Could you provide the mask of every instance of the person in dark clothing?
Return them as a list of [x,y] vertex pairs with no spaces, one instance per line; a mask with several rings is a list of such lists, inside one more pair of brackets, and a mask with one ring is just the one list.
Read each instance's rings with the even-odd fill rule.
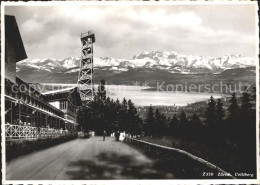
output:
[[103,141],[105,141],[106,131],[104,129],[103,134]]
[[120,135],[119,131],[115,133],[115,137],[116,141],[119,141],[119,137]]

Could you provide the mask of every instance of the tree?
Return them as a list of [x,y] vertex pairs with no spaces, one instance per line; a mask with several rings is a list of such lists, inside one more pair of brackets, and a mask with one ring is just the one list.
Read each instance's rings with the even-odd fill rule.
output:
[[134,105],[130,99],[128,101],[128,118],[127,131],[132,134],[139,134],[140,132],[140,128],[141,120],[137,114],[137,111]]
[[136,115],[137,113],[137,111],[132,101],[129,99],[128,102],[128,113],[132,115]]
[[240,113],[239,126],[237,130],[238,130],[240,138],[239,136],[238,138],[241,144],[242,142],[243,147],[245,147],[251,145],[255,142],[256,121],[256,118],[255,111],[253,111],[252,106],[253,106],[251,102],[250,101],[250,95],[247,93],[243,93],[241,106]]
[[198,117],[196,113],[194,113],[191,118],[190,123],[191,121],[191,127],[193,131],[194,129],[194,132],[199,131],[202,125],[200,118]]
[[149,134],[149,136],[153,134],[153,126],[155,121],[154,116],[154,112],[152,106],[150,106],[148,110],[147,117],[146,121],[145,119],[144,131],[145,131],[148,136]]
[[163,114],[161,114],[161,126],[160,124],[161,128],[160,133],[162,135],[166,135],[167,133],[167,120],[165,115]]
[[250,119],[252,114],[252,103],[250,101],[250,95],[247,93],[243,93],[241,107],[241,121],[242,119],[244,123]]
[[128,107],[127,103],[127,100],[124,98],[122,102],[122,106],[124,107],[122,107],[124,111],[127,111],[127,105]]
[[80,132],[81,130],[84,131],[88,131],[86,130],[90,129],[91,125],[90,124],[91,120],[90,122],[91,118],[91,110],[88,108],[84,106],[83,106],[79,108],[77,112],[77,121],[79,124],[78,130],[79,128]]
[[160,113],[159,109],[157,108],[155,112],[155,121],[153,127],[153,131],[154,135],[156,135],[160,136],[166,134],[166,117],[165,115]]
[[160,135],[161,131],[161,123],[162,125],[161,120],[161,115],[158,108],[156,108],[155,113],[155,122],[153,128],[153,133],[156,135]]
[[221,100],[222,99],[218,99],[216,105],[216,120],[218,124],[220,124],[224,121],[223,120],[225,114],[224,113],[223,104]]
[[184,111],[182,111],[180,117],[180,125],[183,125],[187,124],[188,120],[186,115]]
[[102,99],[105,100],[106,98],[105,82],[105,81],[103,78],[100,82],[99,86],[98,87],[98,91],[97,95]]
[[119,111],[121,107],[119,99],[117,98],[116,102],[115,100],[115,104],[116,106],[115,107],[117,111]]
[[186,136],[188,135],[187,130],[188,124],[188,120],[186,115],[184,111],[182,111],[180,115],[179,122],[180,120],[179,133],[181,136]]
[[205,120],[207,126],[210,127],[214,126],[216,122],[215,111],[216,107],[216,103],[213,97],[211,95],[209,102],[208,101],[208,106],[205,114],[206,118],[206,122]]
[[236,95],[237,94],[233,93],[231,99],[229,100],[230,104],[230,106],[228,108],[228,115],[227,121],[228,123],[227,128],[228,134],[227,132],[227,137],[234,141],[237,141],[239,136],[238,128],[239,114],[239,108],[237,102]]
[[256,100],[256,93],[257,95],[256,91],[256,87],[252,87],[251,94],[250,99],[251,97],[251,100],[255,102]]
[[200,119],[197,115],[198,114],[194,113],[191,118],[190,123],[190,134],[193,139],[195,139],[202,140],[203,136],[202,123]]
[[120,109],[118,115],[119,113],[119,125],[118,129],[122,131],[126,131],[128,126],[128,115],[127,111],[128,107],[127,100],[124,98],[122,102],[122,106],[121,104]]
[[178,135],[178,131],[179,121],[176,114],[174,114],[170,122],[170,131],[172,135]]
[[118,99],[115,101],[109,97],[105,98],[99,95],[95,95],[93,100],[89,105],[88,109],[84,108],[85,107],[80,108],[77,114],[78,119],[78,123],[85,129],[90,129],[95,131],[97,135],[102,134],[104,129],[109,133],[113,131],[119,131],[117,130],[125,131],[131,134],[138,134],[141,132],[140,127],[142,121],[138,114],[133,102],[129,99],[127,103],[125,97],[121,104]]
[[228,113],[229,113],[228,117],[228,121],[229,121],[231,125],[237,125],[239,117],[239,108],[237,102],[236,95],[237,94],[233,93],[231,99],[229,100],[230,104],[230,106],[228,108]]
[[214,127],[210,128],[211,129],[209,134],[211,135],[212,139],[213,139],[215,144],[219,144],[224,142],[225,140],[225,131],[226,133],[224,126],[224,121],[225,112],[223,108],[223,104],[221,100],[222,99],[217,99],[216,108],[216,121]]
[[256,111],[253,107],[253,103],[255,103],[255,98],[251,98],[249,94],[247,93],[243,93],[242,98],[239,123],[238,132],[239,137],[237,137],[239,149],[240,149],[240,152],[247,156],[251,156],[253,157],[248,157],[246,161],[246,165],[249,167],[255,165],[256,153],[257,155],[256,148],[257,150],[256,143],[256,136],[260,136],[256,133]]

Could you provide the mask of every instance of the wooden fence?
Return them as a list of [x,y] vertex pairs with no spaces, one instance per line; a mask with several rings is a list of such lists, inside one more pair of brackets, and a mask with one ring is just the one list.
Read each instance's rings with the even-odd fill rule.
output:
[[[168,151],[169,152],[176,152],[183,155],[188,157],[192,159],[193,160],[197,161],[203,165],[204,165],[216,171],[220,172],[224,174],[230,174],[217,166],[209,162],[190,153],[180,149],[169,147],[164,146],[147,142],[142,140],[137,139],[128,137],[125,137],[125,142],[127,142],[142,148],[147,148],[149,152],[150,151],[155,148],[160,151],[164,152]],[[229,177],[235,179],[236,179],[235,177],[231,176]]]

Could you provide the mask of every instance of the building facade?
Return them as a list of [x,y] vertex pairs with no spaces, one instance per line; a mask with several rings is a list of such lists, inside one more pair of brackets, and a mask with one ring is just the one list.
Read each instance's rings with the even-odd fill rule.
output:
[[52,91],[50,91],[43,93],[44,99],[47,102],[51,105],[62,111],[64,113],[64,117],[68,122],[73,123],[71,126],[75,127],[73,128],[77,127],[77,107],[81,106],[82,104],[79,92],[77,87],[70,87],[72,88],[63,89]]
[[16,82],[14,83],[6,78],[5,81],[5,120],[7,124],[24,125],[37,127],[54,128],[59,128],[66,129],[64,117],[64,113],[60,110],[44,101],[43,96],[39,92],[32,88],[26,83],[20,79],[16,77]]
[[[68,110],[64,112],[63,107],[58,107],[48,101],[48,96],[43,95],[27,83],[16,76],[16,63],[27,58],[27,54],[26,54],[16,21],[14,16],[10,16],[6,15],[5,18],[5,95],[5,112],[6,138],[18,139],[32,137],[34,138],[39,136],[39,134],[50,133],[49,130],[53,133],[62,133],[62,130],[67,131],[75,131],[76,119],[76,115],[75,106],[68,105]],[[68,96],[67,100],[73,101],[73,95],[67,94],[63,94],[63,96]],[[76,102],[78,106],[81,102]]]
[[15,17],[13,16],[6,15],[5,18],[5,77],[11,81],[14,82],[16,81],[16,64],[17,62],[27,58],[27,54],[26,54],[22,39],[17,25]]

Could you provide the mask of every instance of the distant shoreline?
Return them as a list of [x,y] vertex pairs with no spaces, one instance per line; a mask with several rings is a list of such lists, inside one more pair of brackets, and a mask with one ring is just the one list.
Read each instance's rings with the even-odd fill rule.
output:
[[[187,91],[181,90],[173,90],[167,91],[166,88],[167,87],[161,87],[162,90],[159,90],[160,93],[161,92],[168,92],[177,93],[206,93],[221,94],[226,96],[231,94],[233,92],[220,92],[216,93],[212,91],[203,91],[205,90],[198,91],[198,89],[193,89],[191,92],[188,88]],[[37,84],[49,86],[53,86],[68,87],[77,87],[77,84],[75,83],[67,83],[69,84],[63,83],[31,83],[33,84]],[[136,86],[139,90],[144,91],[150,91],[154,92],[158,91],[158,90],[158,88],[155,86],[146,86],[148,87],[142,86]],[[123,84],[106,84],[107,87],[116,86],[122,86],[131,87],[135,87],[135,85]],[[94,86],[98,86],[100,84],[94,84]],[[242,94],[238,92],[237,92],[237,94]]]

